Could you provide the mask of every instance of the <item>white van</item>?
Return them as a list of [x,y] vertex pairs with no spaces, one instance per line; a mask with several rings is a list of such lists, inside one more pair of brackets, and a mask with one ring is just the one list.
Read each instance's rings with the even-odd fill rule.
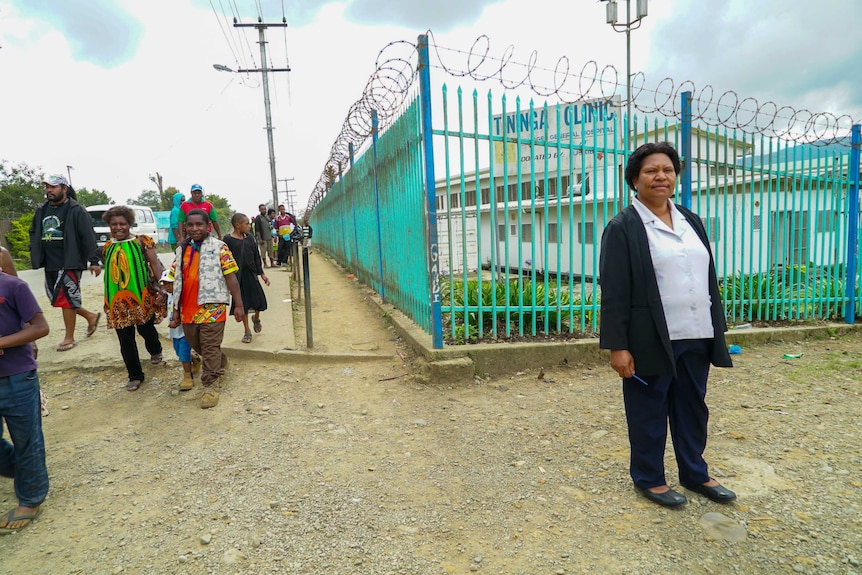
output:
[[[144,206],[127,206],[135,211],[135,222],[131,229],[131,233],[135,235],[142,234],[150,236],[154,241],[158,241],[156,221],[152,209]],[[96,236],[97,244],[101,249],[110,237],[110,230],[108,224],[102,219],[105,212],[115,206],[111,205],[95,205],[86,207],[86,208],[91,217],[94,230]]]

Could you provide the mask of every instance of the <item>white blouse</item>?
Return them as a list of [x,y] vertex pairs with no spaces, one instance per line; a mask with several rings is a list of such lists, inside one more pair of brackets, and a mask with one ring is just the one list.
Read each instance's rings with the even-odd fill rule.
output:
[[632,203],[644,223],[650,251],[670,340],[698,339],[715,337],[711,314],[711,299],[709,293],[709,253],[695,231],[673,203],[669,201],[673,230],[669,227],[636,197]]

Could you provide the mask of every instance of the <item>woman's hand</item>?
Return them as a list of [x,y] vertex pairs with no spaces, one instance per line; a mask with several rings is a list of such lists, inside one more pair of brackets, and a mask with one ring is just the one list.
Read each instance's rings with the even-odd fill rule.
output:
[[612,350],[610,364],[613,370],[622,378],[630,378],[635,374],[635,369],[633,357],[628,350]]
[[266,286],[270,286],[270,281],[268,277],[264,274],[261,274],[260,276],[263,280]]

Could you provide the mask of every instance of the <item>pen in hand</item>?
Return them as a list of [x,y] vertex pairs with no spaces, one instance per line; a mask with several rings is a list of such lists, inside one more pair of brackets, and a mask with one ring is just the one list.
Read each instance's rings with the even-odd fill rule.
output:
[[637,380],[646,386],[650,385],[649,384],[649,383],[635,374],[633,372],[632,377],[633,378]]

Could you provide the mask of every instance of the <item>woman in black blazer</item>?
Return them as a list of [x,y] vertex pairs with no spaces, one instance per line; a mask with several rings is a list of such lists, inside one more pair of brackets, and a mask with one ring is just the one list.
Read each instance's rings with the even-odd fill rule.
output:
[[639,147],[631,156],[625,170],[625,181],[637,195],[630,205],[613,218],[603,232],[600,262],[601,305],[600,348],[611,350],[611,366],[623,379],[623,393],[631,452],[630,473],[636,487],[647,499],[671,508],[686,503],[686,497],[667,486],[663,461],[669,421],[681,485],[722,504],[735,500],[735,494],[710,477],[702,455],[706,445],[708,413],[705,398],[709,366],[732,367],[725,340],[726,323],[709,243],[703,224],[693,212],[671,202],[681,165],[677,152],[669,143],[650,143]]

